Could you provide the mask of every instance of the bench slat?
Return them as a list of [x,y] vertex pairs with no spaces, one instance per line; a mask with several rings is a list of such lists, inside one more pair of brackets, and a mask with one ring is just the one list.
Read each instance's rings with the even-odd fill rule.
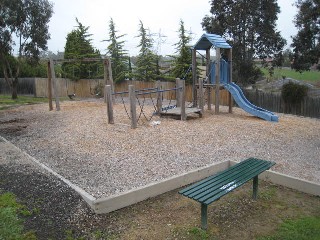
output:
[[232,184],[232,181],[229,186],[226,189],[224,185],[223,187],[224,189],[217,194],[211,194],[209,197],[209,195],[204,198],[197,200],[207,205],[218,199],[237,188],[241,186],[256,176],[268,169],[270,168],[268,167],[260,167],[258,171],[252,172],[251,173],[244,176],[239,180],[240,179],[235,180]]
[[184,191],[183,193],[184,195],[188,195],[188,197],[192,197],[197,194],[201,192],[198,191],[206,191],[204,190],[215,188],[215,186],[220,187],[222,183],[223,185],[227,184],[231,181],[238,175],[240,175],[243,171],[247,171],[249,169],[248,168],[257,166],[260,162],[256,161],[254,162],[247,163],[236,165],[235,164],[236,167],[229,171],[225,171],[217,174],[215,175],[207,181],[201,184],[197,183],[192,186],[191,187],[188,191]]
[[[250,165],[247,164],[239,165],[238,168],[231,172],[228,172],[228,175],[224,174],[222,178],[220,175],[205,184],[206,185],[202,184],[199,186],[194,186],[194,188],[189,191],[185,193],[185,194],[189,195],[187,196],[196,200],[202,196],[208,194],[208,192],[213,191],[222,187],[228,185],[236,179],[240,179],[242,175],[250,169],[259,167],[263,163],[256,161]],[[195,199],[194,196],[198,196]]]
[[[227,169],[217,173],[217,174],[210,176],[194,184],[179,191],[180,194],[183,194],[190,190],[194,189],[197,186],[201,187],[202,184],[205,184],[213,179],[217,178],[218,175],[222,177],[231,174],[229,173],[236,170],[234,169],[240,168],[240,165],[238,164],[232,166]],[[240,163],[244,164],[254,158],[250,158],[248,159],[247,159]]]
[[220,198],[226,194],[241,186],[245,183],[261,173],[271,168],[275,163],[268,161],[252,158],[250,158],[233,166],[219,173],[202,180],[178,192],[185,196],[207,205]]

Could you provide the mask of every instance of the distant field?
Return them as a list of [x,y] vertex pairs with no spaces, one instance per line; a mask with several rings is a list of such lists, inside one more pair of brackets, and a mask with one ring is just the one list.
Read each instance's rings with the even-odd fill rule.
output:
[[[315,83],[319,83],[320,85],[320,71],[307,71],[300,73],[294,70],[292,70],[288,68],[284,68],[280,69],[281,68],[276,68],[274,74],[274,79],[280,79],[283,77],[281,76],[286,76],[288,78],[292,78],[298,80],[309,82],[315,84]],[[268,70],[264,68],[261,68],[265,76],[268,76]]]

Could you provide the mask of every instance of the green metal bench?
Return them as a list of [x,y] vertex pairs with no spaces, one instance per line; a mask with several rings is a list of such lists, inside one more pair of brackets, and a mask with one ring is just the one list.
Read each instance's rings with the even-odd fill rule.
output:
[[253,158],[249,158],[227,169],[212,176],[206,178],[198,182],[179,191],[179,193],[185,196],[201,203],[201,225],[202,229],[207,230],[207,206],[213,202],[237,188],[241,186],[253,178],[253,199],[257,199],[258,187],[258,175],[271,168],[276,163],[269,161]]

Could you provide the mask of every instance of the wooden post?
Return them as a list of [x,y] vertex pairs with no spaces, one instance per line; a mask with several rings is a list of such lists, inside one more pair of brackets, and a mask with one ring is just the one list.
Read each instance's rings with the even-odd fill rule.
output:
[[216,82],[215,89],[215,114],[218,114],[219,112],[220,98],[219,94],[220,86],[220,48],[216,48],[216,66],[215,64],[216,70],[216,74],[215,78]]
[[194,49],[192,49],[192,75],[193,81],[192,90],[192,95],[193,107],[197,107],[198,103],[197,102],[198,98],[197,93],[197,82],[198,84],[197,74],[196,67],[197,69],[196,62],[196,50]]
[[104,59],[103,63],[104,65],[104,84],[106,85],[110,85],[108,79],[108,59]]
[[180,80],[179,78],[179,86],[181,86],[180,92],[181,112],[181,119],[182,121],[186,121],[187,118],[185,104],[186,99],[185,88],[185,80]]
[[162,92],[160,92],[161,88],[161,82],[159,81],[156,82],[157,94],[157,114],[160,115],[161,115],[162,109]]
[[206,49],[206,76],[209,76],[210,72],[210,48],[208,49]]
[[106,93],[105,95],[107,106],[108,124],[114,124],[113,109],[112,93],[112,89],[111,85],[106,85],[105,88],[105,93]]
[[52,97],[52,77],[51,73],[50,60],[49,60],[47,64],[48,80],[48,95],[49,107],[49,111],[52,111],[53,110]]
[[59,92],[58,94],[58,92],[56,79],[54,67],[54,64],[52,59],[50,59],[50,67],[52,80],[53,84],[55,100],[56,104],[56,110],[59,111],[60,111]]
[[213,109],[211,108],[212,100],[211,87],[209,86],[205,87],[207,88],[207,98],[208,106],[208,110],[209,110]]
[[[111,87],[112,94],[113,93],[114,93],[114,84],[112,75],[112,71],[111,62],[109,58],[105,58],[103,62],[104,64],[104,77],[105,85],[110,85]],[[115,99],[114,95],[112,97],[113,104],[114,102],[115,104]]]
[[[210,53],[210,48],[208,49],[206,49],[206,71],[207,83],[211,83],[210,79],[209,75],[210,77],[210,68],[211,64]],[[207,86],[207,98],[208,106],[208,110],[211,110],[212,99],[211,96],[211,87]]]
[[204,113],[204,99],[203,84],[203,80],[201,79],[199,79],[199,107],[201,110],[201,115],[205,114]]
[[[232,83],[232,73],[233,69],[232,58],[232,49],[229,49],[228,52],[229,69],[229,83]],[[230,92],[228,92],[228,99],[229,109],[229,113],[232,113],[233,101],[233,100],[232,96]]]
[[[176,90],[176,105],[177,107],[181,107],[181,93],[183,93],[179,90]],[[176,88],[180,88],[181,86],[181,80],[178,78],[176,78]]]
[[131,124],[131,128],[133,129],[137,128],[137,124],[136,107],[136,96],[135,89],[134,85],[129,85],[129,92],[130,108]]

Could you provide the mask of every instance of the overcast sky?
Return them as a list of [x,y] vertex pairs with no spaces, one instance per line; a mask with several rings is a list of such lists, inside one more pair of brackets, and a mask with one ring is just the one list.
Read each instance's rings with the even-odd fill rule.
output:
[[[101,42],[108,38],[110,20],[112,17],[118,34],[128,34],[122,39],[126,41],[125,45],[125,49],[129,50],[130,55],[137,55],[139,50],[137,47],[139,39],[137,38],[140,19],[143,23],[145,28],[150,29],[150,32],[155,34],[155,46],[158,50],[158,54],[166,55],[174,53],[174,48],[172,45],[178,41],[178,33],[180,18],[184,21],[185,28],[193,33],[193,39],[192,44],[196,42],[200,36],[204,33],[201,26],[201,21],[206,14],[210,14],[210,5],[209,0],[163,0],[159,1],[143,0],[53,0],[54,6],[54,12],[49,25],[49,30],[51,34],[51,38],[48,43],[49,50],[55,53],[58,51],[64,51],[67,34],[73,30],[76,25],[76,17],[85,26],[89,26],[89,33],[93,34],[92,39],[93,46],[101,51],[102,54],[106,53],[108,42]],[[293,4],[295,0],[277,0],[281,10],[278,21],[278,29],[290,45],[291,41],[291,36],[295,35],[297,31],[292,22],[297,11]],[[159,45],[159,34],[165,36],[161,40],[166,42]]]

